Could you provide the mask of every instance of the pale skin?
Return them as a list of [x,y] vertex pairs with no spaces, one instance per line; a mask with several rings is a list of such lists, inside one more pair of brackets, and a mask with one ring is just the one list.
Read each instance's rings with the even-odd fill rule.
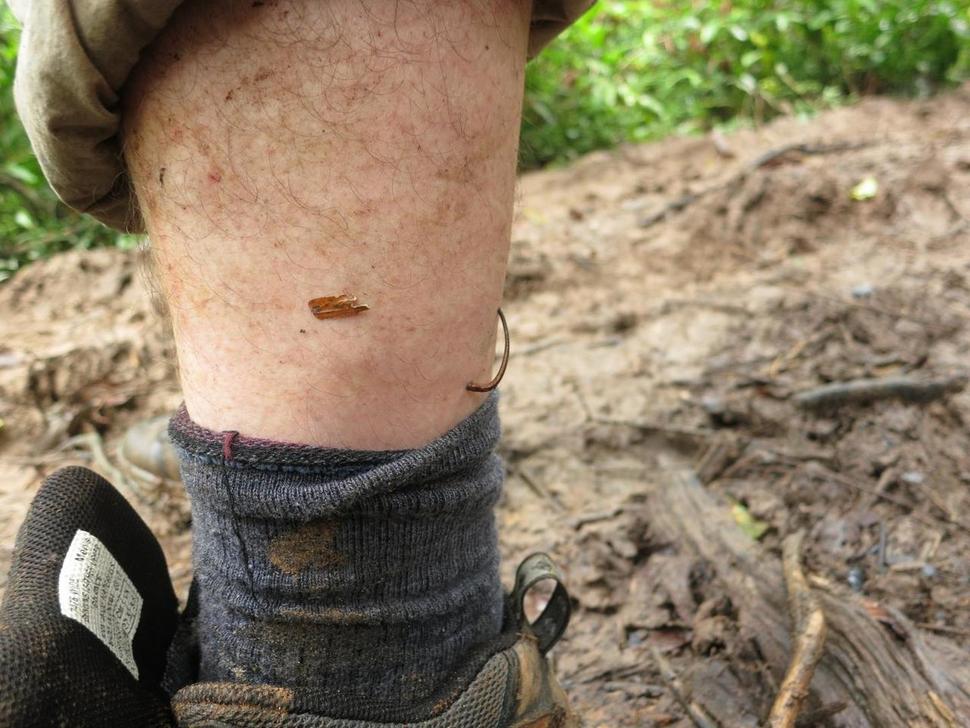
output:
[[[361,0],[188,1],[146,55],[125,92],[125,154],[154,252],[156,273],[172,317],[186,407],[194,421],[207,428],[286,442],[360,449],[397,449],[421,446],[450,429],[480,405],[486,395],[467,391],[468,382],[487,383],[494,373],[497,318],[508,256],[530,5],[520,0],[468,0],[365,3]],[[341,318],[316,319],[307,304],[312,298],[352,295],[369,310]]]

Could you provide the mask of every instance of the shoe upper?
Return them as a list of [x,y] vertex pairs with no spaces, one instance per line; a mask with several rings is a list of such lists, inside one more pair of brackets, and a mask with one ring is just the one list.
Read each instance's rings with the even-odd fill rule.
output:
[[[415,706],[414,717],[396,725],[317,715],[310,696],[283,687],[237,683],[192,683],[194,649],[192,600],[180,619],[163,554],[155,537],[122,496],[100,476],[83,468],[65,468],[50,476],[41,487],[20,530],[0,617],[0,725],[12,728],[31,726],[117,726],[201,728],[228,726],[266,728],[391,728],[395,725],[428,728],[577,728],[581,723],[571,711],[545,655],[565,629],[569,614],[569,599],[556,566],[543,554],[534,554],[522,563],[507,604],[506,628],[498,641],[485,647],[469,664],[475,674],[459,675],[430,704]],[[537,582],[551,579],[556,586],[543,613],[530,624],[524,613],[525,595]]]
[[239,726],[250,728],[392,728],[407,726],[411,728],[579,728],[579,720],[569,708],[566,697],[554,676],[548,661],[539,651],[536,638],[524,634],[513,646],[494,655],[473,680],[443,712],[430,718],[393,724],[327,717],[300,710],[295,692],[280,687],[223,683],[199,683],[185,687],[174,696],[172,705],[179,728],[225,728]]
[[[533,554],[519,565],[515,586],[508,596],[505,634],[501,638],[508,646],[494,653],[470,682],[443,691],[438,705],[431,706],[432,716],[423,716],[418,711],[412,720],[398,723],[374,722],[318,715],[313,709],[311,696],[283,687],[234,683],[197,683],[184,687],[173,696],[172,707],[180,728],[221,728],[231,726],[245,726],[253,728],[391,728],[396,725],[417,728],[576,728],[580,725],[555,677],[545,654],[558,641],[568,622],[570,604],[559,570],[545,554]],[[555,588],[542,614],[530,624],[524,613],[524,599],[531,588],[541,581],[554,581]]]

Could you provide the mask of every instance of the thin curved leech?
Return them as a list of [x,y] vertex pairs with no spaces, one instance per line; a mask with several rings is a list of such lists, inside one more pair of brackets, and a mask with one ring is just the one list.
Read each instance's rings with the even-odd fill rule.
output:
[[474,392],[488,392],[495,389],[499,384],[504,376],[508,364],[510,351],[510,337],[509,330],[506,319],[501,308],[496,311],[503,327],[504,339],[504,350],[502,362],[496,375],[491,381],[483,385],[472,383],[466,384],[466,390]]
[[[356,315],[369,309],[367,305],[358,302],[358,297],[347,294],[315,298],[308,302],[308,306],[315,317],[319,319],[342,317]],[[482,385],[471,382],[466,385],[466,390],[474,392],[489,392],[496,388],[503,378],[508,364],[510,349],[510,336],[507,321],[501,308],[498,308],[497,313],[502,324],[504,337],[504,349],[502,362],[497,373],[493,379],[486,384]]]

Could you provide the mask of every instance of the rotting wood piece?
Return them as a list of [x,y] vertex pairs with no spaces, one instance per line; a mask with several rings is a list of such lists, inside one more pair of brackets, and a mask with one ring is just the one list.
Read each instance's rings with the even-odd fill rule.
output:
[[[812,692],[824,706],[844,701],[846,708],[831,721],[841,728],[956,728],[961,725],[954,716],[970,716],[970,662],[947,642],[917,629],[901,614],[892,609],[892,615],[907,637],[903,640],[867,614],[858,595],[822,580],[811,579],[828,622],[828,642],[812,683]],[[788,626],[786,591],[781,563],[743,533],[731,517],[728,505],[705,488],[691,472],[672,472],[665,480],[664,487],[656,489],[647,510],[651,530],[661,539],[685,549],[712,565],[725,591],[737,608],[742,635],[753,640],[775,678],[781,680],[793,651]],[[717,706],[703,706],[713,714]]]
[[817,665],[822,656],[827,632],[826,621],[818,599],[806,581],[801,564],[801,546],[805,532],[800,531],[785,538],[783,545],[783,571],[788,593],[789,609],[793,623],[792,630],[795,646],[791,661],[769,715],[769,728],[791,728],[796,725],[802,706],[810,691],[810,685]]

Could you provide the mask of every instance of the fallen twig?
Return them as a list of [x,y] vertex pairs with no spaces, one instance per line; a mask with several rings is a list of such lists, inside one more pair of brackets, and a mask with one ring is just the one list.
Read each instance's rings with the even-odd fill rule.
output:
[[887,539],[888,536],[885,521],[879,521],[879,538],[877,564],[880,571],[884,572],[888,564],[886,559]]
[[587,672],[581,670],[576,673],[568,674],[563,676],[564,680],[585,684],[593,682],[605,682],[611,680],[621,680],[641,675],[648,669],[648,666],[642,663],[628,665],[615,665]]
[[533,478],[520,466],[510,466],[510,470],[522,480],[537,496],[550,502],[556,511],[563,512],[567,510],[557,495],[546,487],[543,483]]
[[597,512],[581,514],[571,519],[570,524],[577,530],[586,525],[602,521],[611,519],[623,513],[623,507],[617,507],[611,509]]
[[814,145],[801,142],[788,144],[768,151],[755,158],[747,167],[748,172],[770,164],[792,152],[807,156],[818,155],[857,150],[872,146],[873,142],[842,142],[831,144]]
[[938,694],[930,690],[926,696],[929,702],[933,707],[938,715],[934,716],[948,728],[959,728],[957,721],[957,716],[954,712]]
[[[943,717],[948,707],[954,715],[970,715],[970,663],[949,643],[917,629],[902,615],[890,610],[890,615],[906,638],[873,616],[870,608],[838,582],[822,584],[806,572],[805,576],[823,608],[828,628],[825,654],[817,666],[812,682],[812,694],[824,706],[844,701],[848,705],[835,722],[848,726],[878,726],[882,728],[905,728],[920,725],[951,728]],[[689,470],[670,469],[661,487],[654,488],[645,510],[651,535],[659,543],[674,543],[683,556],[711,564],[719,584],[737,611],[740,632],[751,636],[749,643],[774,674],[784,674],[792,660],[791,627],[783,565],[766,549],[743,532],[734,519],[724,499],[704,487]],[[692,697],[714,716],[723,702],[695,689]],[[928,700],[930,691],[939,696],[943,709]]]
[[793,623],[792,631],[794,648],[789,666],[769,715],[768,725],[772,728],[793,728],[805,699],[809,696],[809,687],[817,665],[822,656],[827,630],[825,618],[818,599],[807,584],[801,565],[801,546],[805,532],[800,531],[785,538],[783,545],[783,572],[788,594],[789,608]]
[[567,339],[558,338],[537,342],[527,346],[518,347],[515,351],[510,353],[510,358],[513,358],[532,355],[546,350],[574,343],[576,343]]
[[641,228],[648,228],[658,223],[663,221],[669,216],[684,209],[693,203],[710,193],[726,187],[724,184],[719,184],[696,193],[690,193],[682,196],[668,203],[659,210],[647,216],[640,221]]
[[967,375],[957,375],[951,377],[932,379],[920,379],[909,377],[890,377],[874,379],[860,379],[830,384],[805,390],[794,395],[793,400],[798,407],[808,410],[818,410],[845,405],[869,402],[886,399],[898,399],[909,402],[919,403],[928,402],[962,390],[967,386]]
[[670,664],[655,646],[651,644],[650,649],[653,658],[657,666],[662,679],[680,705],[697,728],[719,728],[719,724],[699,705],[695,702],[689,701],[686,697],[683,685]]
[[653,432],[693,438],[706,438],[714,435],[715,431],[711,429],[701,428],[682,427],[663,423],[640,420],[627,420],[593,417],[592,421],[599,424],[628,427],[645,432]]
[[874,304],[856,300],[847,300],[839,296],[829,295],[815,291],[804,291],[808,296],[859,310],[864,310],[894,319],[907,320],[922,325],[932,332],[941,334],[947,330],[940,322],[930,320],[920,316],[903,311],[888,309]]
[[743,446],[736,437],[729,435],[714,437],[703,451],[697,463],[694,468],[696,473],[703,483],[709,483],[722,476],[724,472],[740,459],[742,460]]
[[[830,469],[817,461],[807,462],[815,472],[815,477],[825,477],[834,482],[864,493],[872,495],[879,499],[893,504],[905,510],[909,517],[931,528],[936,529],[940,526],[939,522],[916,513],[911,505],[904,500],[888,493],[878,491],[876,487],[866,486]],[[970,526],[945,514],[941,521],[970,532]]]
[[916,623],[917,627],[930,631],[966,637],[970,637],[970,629],[962,629],[949,626],[922,622],[924,623]]
[[836,702],[818,709],[804,713],[797,719],[795,724],[796,728],[810,728],[821,722],[842,712],[848,707],[846,702]]
[[872,142],[857,142],[855,143],[841,143],[825,145],[815,145],[804,143],[796,143],[784,145],[775,149],[769,150],[742,167],[738,172],[721,182],[696,192],[686,194],[668,203],[657,211],[640,220],[640,228],[648,228],[667,219],[670,215],[682,211],[695,202],[712,193],[736,186],[751,173],[778,160],[782,157],[793,152],[803,155],[817,155],[855,150],[871,146]]

